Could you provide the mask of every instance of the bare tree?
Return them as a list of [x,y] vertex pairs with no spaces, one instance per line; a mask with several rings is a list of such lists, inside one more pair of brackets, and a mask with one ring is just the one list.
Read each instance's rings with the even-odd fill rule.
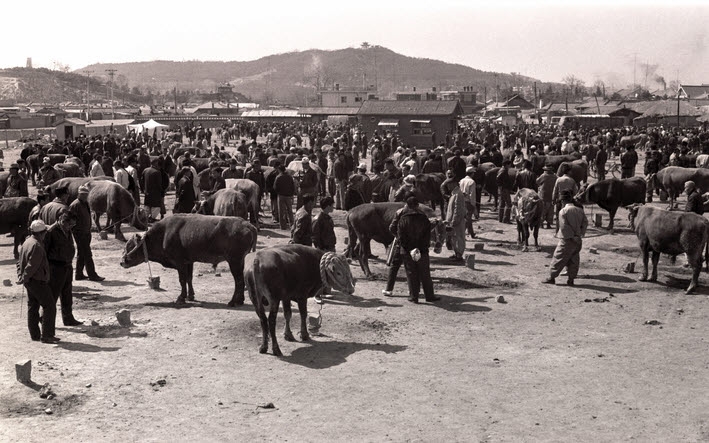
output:
[[585,82],[581,79],[572,74],[569,74],[562,79],[562,81],[568,88],[571,95],[576,96],[582,96],[585,92]]

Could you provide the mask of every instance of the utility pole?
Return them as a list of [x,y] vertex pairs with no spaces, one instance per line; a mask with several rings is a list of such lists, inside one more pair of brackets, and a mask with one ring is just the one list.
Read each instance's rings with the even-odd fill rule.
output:
[[115,119],[115,113],[113,97],[113,88],[114,76],[117,71],[116,69],[106,69],[105,71],[107,72],[110,78],[110,96],[112,115],[112,119]]
[[637,57],[637,53],[634,53],[634,60],[633,79],[633,90],[635,89],[636,85],[636,67]]
[[87,122],[91,122],[90,105],[90,75],[95,71],[91,70],[86,70],[82,71],[87,75]]

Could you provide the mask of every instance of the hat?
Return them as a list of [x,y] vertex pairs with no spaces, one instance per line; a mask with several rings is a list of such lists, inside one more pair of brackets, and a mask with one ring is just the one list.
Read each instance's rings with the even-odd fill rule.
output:
[[13,163],[11,164],[9,169],[19,169],[19,167],[17,163]]
[[78,189],[78,194],[88,194],[89,192],[89,187],[84,184],[85,185],[81,185]]
[[361,170],[366,171],[367,169],[367,167],[365,163],[360,163],[358,166],[358,170]]
[[475,169],[473,166],[470,166],[466,168],[466,174],[469,174],[474,173]]
[[309,158],[307,157],[303,157],[302,159],[302,163],[305,164],[309,164],[310,162]]
[[563,200],[571,200],[573,199],[573,195],[572,191],[568,190],[564,190],[560,192],[560,199]]
[[692,180],[685,182],[684,188],[687,189],[694,189],[696,185],[695,184]]
[[543,170],[546,171],[550,172],[554,172],[553,166],[549,165],[547,165],[543,167]]
[[45,223],[41,220],[34,220],[31,224],[29,230],[33,233],[38,233],[43,232],[47,230],[47,227]]
[[237,164],[237,160],[235,158],[231,158],[229,161],[229,164],[233,164],[235,165]]
[[46,156],[43,160],[43,163],[48,164],[50,163],[50,159],[47,157]]
[[289,150],[291,152],[296,152],[296,148],[294,147],[290,147]]
[[530,146],[529,150],[532,151],[537,149],[535,145],[531,145],[533,146]]
[[406,176],[403,181],[408,184],[415,184],[416,179],[415,175],[411,174],[410,174]]

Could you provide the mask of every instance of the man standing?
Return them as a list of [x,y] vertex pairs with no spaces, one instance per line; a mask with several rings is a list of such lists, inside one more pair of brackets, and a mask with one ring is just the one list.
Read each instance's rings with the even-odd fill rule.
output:
[[504,160],[500,169],[497,175],[496,180],[498,191],[499,206],[498,211],[498,222],[509,224],[511,216],[511,209],[512,205],[511,200],[511,194],[514,187],[514,183],[509,173],[509,168],[512,164],[510,160]]
[[46,225],[50,225],[56,222],[61,212],[68,211],[69,208],[67,204],[68,198],[68,191],[66,187],[62,187],[54,190],[55,198],[50,202],[40,208],[39,213],[39,219],[43,221]]
[[685,210],[685,212],[692,212],[701,215],[704,213],[703,200],[701,195],[698,191],[694,182],[692,181],[687,181],[684,186],[684,190],[687,195],[687,200]]
[[335,252],[336,242],[336,238],[334,228],[334,222],[329,214],[333,211],[334,200],[330,197],[323,197],[320,201],[321,212],[315,219],[312,224],[312,234],[313,246],[324,251]]
[[536,183],[538,186],[538,192],[542,202],[543,208],[541,221],[546,223],[546,228],[551,230],[551,226],[554,220],[554,214],[553,193],[557,178],[557,177],[553,172],[553,166],[544,166],[542,175],[536,179]]
[[157,221],[161,211],[161,204],[163,196],[163,185],[162,176],[158,168],[158,159],[152,159],[150,167],[146,168],[143,172],[144,209],[148,215],[150,223]]
[[621,167],[621,178],[632,178],[635,174],[635,168],[638,162],[638,156],[635,150],[634,146],[630,145],[626,147],[626,152],[622,154],[620,159]]
[[236,168],[237,164],[237,160],[234,158],[229,159],[229,165],[228,169],[227,169],[222,172],[222,179],[241,179],[245,176],[243,170]]
[[605,180],[606,173],[605,166],[607,161],[608,155],[607,151],[605,146],[600,145],[595,157],[595,162],[597,177],[597,181]]
[[527,160],[523,160],[522,165],[522,169],[517,173],[515,181],[515,188],[520,189],[525,188],[533,190],[537,192],[536,174],[531,170],[531,161]]
[[565,266],[568,271],[568,276],[567,285],[572,286],[578,273],[580,262],[580,253],[582,245],[582,238],[585,234],[588,224],[586,216],[582,207],[575,206],[573,202],[573,192],[566,190],[561,193],[561,200],[564,206],[559,212],[559,229],[556,235],[559,239],[557,246],[553,254],[552,262],[550,268],[550,277],[543,281],[543,283],[550,284],[555,284],[555,278],[560,274]]
[[173,209],[173,213],[190,213],[194,207],[197,197],[194,192],[192,172],[190,166],[183,166],[176,176],[176,201]]
[[71,231],[76,223],[76,217],[68,210],[61,213],[58,220],[48,228],[44,244],[49,264],[50,277],[49,285],[55,302],[60,299],[63,323],[66,326],[74,326],[83,324],[75,319],[72,312],[72,262],[75,252]]
[[97,153],[93,155],[93,160],[90,165],[90,177],[100,177],[105,176],[105,174],[101,164],[102,160],[101,155]]
[[62,178],[60,174],[55,170],[49,158],[45,157],[43,160],[43,165],[40,171],[41,181],[44,186],[49,186],[57,181]]
[[140,205],[140,193],[139,186],[140,182],[137,168],[138,164],[135,156],[131,156],[126,160],[128,165],[125,169],[128,173],[132,179],[132,188],[130,182],[128,189],[131,193],[134,199],[136,205]]
[[[433,302],[441,299],[434,295],[433,284],[430,274],[429,249],[431,225],[427,217],[419,208],[418,199],[411,194],[406,200],[406,206],[398,211],[389,228],[391,232],[395,234],[399,242],[399,254],[406,270],[409,293],[409,302],[418,303],[421,286],[423,289],[426,301]],[[386,288],[389,289],[389,282]]]
[[27,179],[20,175],[19,171],[19,167],[17,163],[11,163],[9,170],[9,175],[7,181],[7,187],[4,191],[3,196],[6,197],[19,197],[23,196],[27,197],[28,195]]
[[578,191],[578,186],[570,175],[571,166],[567,163],[560,165],[559,172],[563,175],[556,179],[552,194],[552,199],[555,204],[555,214],[557,214],[557,231],[559,228],[558,213],[561,209],[563,205],[560,198],[561,194],[565,191],[569,191],[573,197]]
[[452,188],[446,213],[446,229],[452,240],[454,255],[449,258],[455,262],[462,262],[466,243],[465,237],[466,219],[466,215],[465,196],[461,190],[458,182],[454,181],[451,186]]
[[312,246],[312,219],[311,215],[314,204],[314,196],[308,195],[303,198],[303,206],[297,211],[291,234],[291,242],[295,244],[300,244],[308,246]]
[[[105,279],[96,274],[90,245],[91,243],[91,214],[88,203],[89,188],[83,184],[78,191],[78,198],[69,206],[69,210],[76,218],[76,224],[72,230],[74,239],[76,243],[77,255],[75,275],[75,281],[83,280],[87,279],[99,282]],[[87,277],[83,272],[86,267]]]
[[303,197],[307,195],[318,196],[318,173],[312,168],[308,157],[304,156],[301,162],[303,171],[300,183],[296,205],[297,210],[302,206]]
[[114,178],[117,183],[121,185],[124,189],[128,190],[130,186],[131,179],[129,173],[125,169],[122,161],[117,160],[113,163],[114,173]]
[[[48,284],[50,277],[49,265],[43,243],[47,230],[46,225],[40,220],[36,220],[31,223],[29,230],[31,234],[25,241],[21,247],[20,256],[17,267],[18,271],[18,278],[27,291],[28,299],[28,327],[31,339],[45,343],[55,343],[59,341],[55,336],[56,304]],[[39,309],[41,305],[43,311],[41,332],[38,324],[40,320]]]
[[477,203],[476,200],[477,197],[476,192],[476,183],[473,177],[475,173],[475,168],[471,166],[466,168],[466,175],[459,183],[460,189],[464,196],[465,206],[465,226],[469,235],[473,240],[476,236],[473,226],[473,219],[476,212]]
[[291,228],[294,220],[292,207],[293,205],[293,197],[295,193],[295,179],[289,174],[288,174],[284,165],[279,165],[278,168],[279,173],[274,182],[274,190],[277,195],[278,212],[280,228],[283,230],[287,230]]
[[347,181],[349,176],[347,169],[344,152],[338,153],[338,158],[334,163],[333,170],[334,168],[335,185],[336,189],[335,198],[335,208],[339,210],[344,209],[345,195],[347,185]]

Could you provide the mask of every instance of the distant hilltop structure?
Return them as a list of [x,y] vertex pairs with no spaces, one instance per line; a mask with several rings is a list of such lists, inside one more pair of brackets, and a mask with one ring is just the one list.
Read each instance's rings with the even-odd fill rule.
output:
[[26,68],[32,69],[32,59],[31,57],[27,57],[26,62]]

